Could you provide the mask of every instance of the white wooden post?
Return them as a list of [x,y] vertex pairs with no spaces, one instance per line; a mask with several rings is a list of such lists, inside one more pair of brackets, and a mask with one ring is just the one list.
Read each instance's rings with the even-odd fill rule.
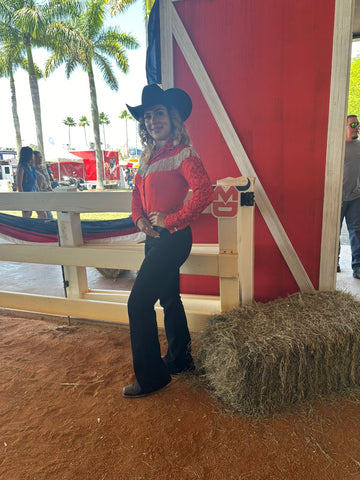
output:
[[[83,240],[81,226],[80,214],[72,212],[57,212],[57,219],[60,242],[62,247],[77,247],[83,245]],[[82,298],[82,295],[88,291],[88,287],[87,276],[85,267],[69,266],[64,266],[64,279],[66,283],[67,298]]]
[[343,168],[345,145],[345,130],[351,59],[351,45],[354,4],[354,0],[336,0],[335,5],[332,69],[331,74],[330,99],[328,129],[324,197],[321,250],[319,285],[319,291],[332,291],[336,289],[336,271],[338,252],[338,246],[340,230],[340,215],[342,191]]
[[225,187],[236,186],[243,188],[247,185],[249,187],[239,192],[239,205],[236,217],[222,218],[218,218],[218,233],[220,261],[222,255],[234,255],[234,262],[237,262],[237,277],[227,276],[225,270],[221,269],[219,278],[220,286],[220,291],[221,311],[224,312],[240,304],[249,303],[253,302],[254,240],[254,202],[250,200],[248,205],[241,205],[242,198],[242,194],[248,194],[253,195],[255,178],[251,177],[240,177],[236,178],[226,178],[218,181],[217,184]]
[[160,19],[160,37],[161,59],[161,67],[162,85],[165,90],[174,87],[174,71],[173,67],[174,63],[173,58],[173,47],[172,26],[171,3],[167,0],[160,0],[160,7],[159,11]]

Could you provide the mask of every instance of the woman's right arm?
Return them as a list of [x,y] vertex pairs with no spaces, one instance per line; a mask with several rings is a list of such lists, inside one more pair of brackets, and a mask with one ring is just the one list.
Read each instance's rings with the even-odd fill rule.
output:
[[138,186],[137,187],[136,182],[133,190],[132,193],[132,218],[136,226],[139,218],[144,217],[145,217],[145,214],[143,208],[140,194]]
[[23,192],[23,188],[22,185],[24,172],[23,168],[19,167],[17,173],[17,188],[18,192]]
[[151,224],[145,215],[142,204],[140,193],[138,187],[135,182],[135,186],[132,193],[132,218],[139,231],[144,233],[149,236],[156,237],[161,236],[153,228]]

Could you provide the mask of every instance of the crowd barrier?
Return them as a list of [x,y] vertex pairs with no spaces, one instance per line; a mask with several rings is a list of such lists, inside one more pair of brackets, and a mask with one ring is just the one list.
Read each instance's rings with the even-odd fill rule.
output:
[[[111,268],[137,271],[144,257],[144,244],[87,244],[83,242],[81,229],[80,212],[131,212],[131,192],[47,192],[42,193],[0,193],[1,211],[44,210],[56,211],[59,234],[59,246],[5,243],[0,245],[0,261],[57,265],[63,265],[65,292],[64,297],[47,296],[45,291],[38,295],[0,290],[0,308],[118,323],[128,323],[127,302],[130,291],[88,289],[86,267]],[[240,303],[250,303],[253,299],[254,227],[254,179],[249,177],[220,179],[214,189],[215,201],[202,213],[218,217],[218,244],[194,244],[190,256],[181,269],[181,273],[195,275],[219,276],[220,296],[182,294],[190,331],[201,331],[209,315],[227,311]],[[163,325],[162,307],[155,305],[159,326]],[[3,278],[2,285],[7,285]]]

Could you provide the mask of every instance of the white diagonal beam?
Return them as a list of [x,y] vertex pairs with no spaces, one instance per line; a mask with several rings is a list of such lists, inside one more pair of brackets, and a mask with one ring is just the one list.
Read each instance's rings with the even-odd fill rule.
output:
[[162,0],[168,4],[170,16],[168,20],[171,24],[174,37],[177,42],[212,113],[229,148],[242,175],[257,178],[255,186],[256,199],[256,203],[275,241],[299,287],[302,292],[313,292],[314,288],[310,279],[307,274],[278,217],[247,155],[223,105],[205,69],[187,32],[175,8],[170,0]]

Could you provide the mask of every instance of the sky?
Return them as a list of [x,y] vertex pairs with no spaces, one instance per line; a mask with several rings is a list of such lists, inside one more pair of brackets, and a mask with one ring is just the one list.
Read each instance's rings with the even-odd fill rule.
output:
[[[119,88],[117,92],[111,90],[105,83],[100,73],[95,70],[95,78],[99,111],[107,114],[111,123],[105,127],[106,144],[115,149],[123,147],[126,142],[125,121],[118,118],[121,112],[126,109],[126,103],[132,106],[138,105],[141,101],[141,94],[143,86],[147,84],[145,69],[146,45],[144,14],[142,1],[137,1],[124,13],[111,20],[124,32],[134,35],[140,44],[138,50],[128,50],[128,55],[130,68],[128,74],[124,74],[114,65],[114,69],[119,83]],[[57,68],[47,79],[39,80],[44,145],[46,157],[56,150],[64,148],[68,143],[68,127],[62,123],[67,116],[73,117],[77,124],[81,116],[87,117],[91,125],[86,128],[87,142],[93,142],[90,102],[90,98],[87,74],[79,67],[72,73],[69,79],[66,78],[64,67]],[[37,144],[35,126],[30,91],[28,74],[19,68],[15,74],[15,83],[17,102],[23,145]],[[9,80],[1,77],[0,85],[1,112],[0,121],[0,149],[15,147],[15,136],[12,117]],[[85,148],[84,128],[77,126],[70,129],[72,149],[81,150]],[[128,121],[128,128],[129,146],[135,146],[136,138],[136,121]],[[34,58],[40,67],[44,66],[49,53],[43,50],[33,50]],[[101,142],[103,140],[103,131],[100,125]]]

